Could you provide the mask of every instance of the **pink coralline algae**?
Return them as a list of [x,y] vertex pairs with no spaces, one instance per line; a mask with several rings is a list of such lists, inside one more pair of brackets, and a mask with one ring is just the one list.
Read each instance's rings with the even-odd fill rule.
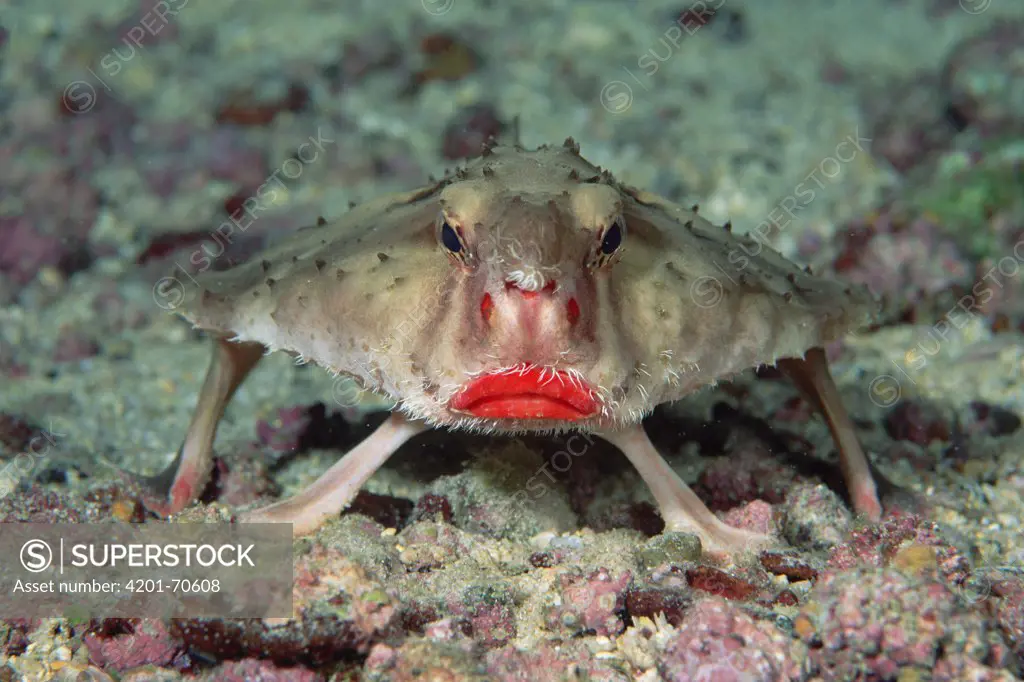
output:
[[1018,658],[1024,661],[1024,579],[1018,578],[1011,578],[1008,573],[1005,578],[996,582],[991,591],[996,600],[995,609],[997,621],[1004,635],[1013,648]]
[[308,615],[320,618],[331,612],[341,620],[350,621],[360,633],[368,637],[379,634],[388,629],[397,614],[397,603],[393,597],[367,575],[365,571],[337,548],[316,544],[296,560],[294,571],[294,590],[295,608],[306,610]]
[[508,605],[500,603],[478,603],[469,609],[469,622],[473,639],[484,647],[490,647],[505,644],[516,636],[517,631],[514,613]]
[[95,633],[87,634],[84,639],[91,663],[108,670],[122,671],[148,664],[162,666],[170,663],[179,655],[180,647],[160,620],[147,619],[131,624],[131,632],[112,636],[105,636]]
[[941,575],[954,584],[960,584],[965,580],[970,570],[968,561],[961,553],[942,539],[940,531],[936,523],[911,515],[887,519],[879,524],[854,530],[847,543],[834,547],[828,561],[828,568],[841,571],[864,565],[880,567],[889,565],[900,550],[911,545],[917,545],[934,548],[937,567]]
[[471,642],[462,637],[454,641],[436,640],[424,637],[409,637],[400,646],[377,643],[369,652],[362,671],[365,679],[371,682],[475,682],[481,679],[478,673],[480,667],[473,655],[475,650]]
[[729,510],[722,518],[728,525],[762,534],[772,534],[777,532],[774,508],[765,501],[758,499]]
[[708,598],[697,602],[686,614],[677,634],[667,645],[657,664],[658,672],[667,680],[704,680],[718,682],[774,682],[781,680],[796,682],[809,679],[810,668],[806,646],[789,635],[771,622],[755,619],[733,604],[721,598]]
[[729,510],[743,503],[758,499],[774,504],[781,502],[797,476],[794,470],[781,464],[767,453],[765,446],[751,439],[744,442],[728,455],[716,458],[709,463],[702,474],[695,489],[713,511]]
[[570,637],[587,632],[605,636],[617,635],[625,629],[620,614],[623,608],[626,590],[630,583],[631,575],[628,571],[614,577],[604,568],[588,574],[579,569],[561,574],[557,582],[558,603],[547,608],[545,618],[547,629],[564,637]]
[[898,300],[911,306],[925,299],[932,298],[969,279],[971,271],[965,258],[953,242],[942,234],[938,225],[926,216],[907,217],[895,214],[889,209],[884,210],[854,221],[845,227],[840,252],[834,263],[835,271],[850,282],[866,286],[875,294],[889,300]]
[[[219,660],[254,658],[270,661],[279,666],[309,665],[315,667],[334,663],[369,651],[371,645],[392,631],[398,617],[397,600],[337,546],[314,543],[296,557],[293,572],[292,603],[296,617],[283,621],[213,617],[171,619],[170,632],[182,641],[188,649]],[[270,589],[257,581],[244,593],[233,592],[231,596],[241,602],[250,594]]]
[[198,679],[202,682],[324,682],[325,678],[321,675],[312,671],[298,667],[279,667],[268,661],[250,658],[239,661],[226,662]]
[[451,614],[456,617],[454,623],[461,631],[483,647],[492,647],[501,645],[516,637],[517,629],[511,592],[499,585],[472,586],[458,595],[449,595],[447,607]]
[[895,679],[904,670],[932,671],[937,666],[962,670],[967,667],[963,659],[970,659],[977,670],[1002,668],[1012,663],[1008,650],[994,626],[982,613],[970,610],[947,585],[929,576],[909,575],[894,569],[863,568],[845,572],[824,574],[812,591],[808,601],[794,621],[795,630],[803,641],[811,647],[811,657],[826,679]]

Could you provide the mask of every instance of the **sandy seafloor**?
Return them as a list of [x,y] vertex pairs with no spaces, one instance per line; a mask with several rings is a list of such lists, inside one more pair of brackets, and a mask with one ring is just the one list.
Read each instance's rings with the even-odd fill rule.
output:
[[[522,143],[529,147],[575,137],[586,157],[628,182],[668,196],[742,232],[759,224],[816,171],[821,182],[797,220],[771,232],[773,246],[797,261],[884,289],[902,313],[834,348],[833,374],[887,491],[882,525],[851,517],[835,479],[830,434],[786,382],[750,374],[658,411],[648,430],[677,471],[733,523],[779,532],[773,554],[714,565],[678,537],[662,536],[648,491],[623,457],[598,445],[550,483],[536,506],[509,517],[501,506],[565,443],[474,439],[448,434],[410,445],[368,483],[358,506],[300,545],[297,569],[322,578],[314,595],[296,594],[312,613],[329,613],[326,642],[314,649],[299,626],[247,624],[245,645],[209,638],[225,624],[7,619],[0,624],[0,680],[736,680],[1018,680],[1024,664],[1024,351],[1019,267],[1024,223],[1020,169],[1024,103],[1024,5],[1005,0],[723,1],[711,23],[681,37],[675,19],[690,6],[679,2],[475,2],[456,0],[238,2],[178,0],[167,25],[144,14],[159,3],[9,0],[0,9],[0,449],[8,463],[44,430],[55,435],[27,473],[6,468],[0,515],[5,522],[142,518],[132,489],[118,482],[112,464],[147,473],[160,470],[180,443],[209,359],[210,342],[162,307],[153,284],[197,249],[195,241],[163,256],[146,250],[161,236],[209,231],[224,219],[226,199],[256,189],[310,135],[330,140],[245,237],[263,244],[372,196],[412,187],[456,164],[441,149],[475,140],[449,131],[475,105],[491,106],[506,123],[518,116]],[[186,519],[223,519],[273,488],[287,496],[315,479],[364,428],[364,413],[337,405],[347,391],[323,371],[278,355],[265,360],[232,401],[218,434],[217,453],[230,478],[216,498],[185,513]],[[963,159],[995,159],[998,204],[973,220],[954,220],[928,202],[970,201],[938,184]],[[995,264],[995,301],[935,343],[935,322]],[[956,63],[977,99],[949,114],[950,85],[934,84],[957,45],[984,33],[992,52]],[[244,109],[279,100],[292,83],[305,89],[305,102],[261,125],[233,126],[215,118],[230,96]],[[308,434],[326,426],[300,409],[318,403],[352,421],[351,433]],[[893,229],[882,206],[890,192],[915,207],[910,229]],[[121,38],[143,22],[156,31],[131,52]],[[852,225],[872,228],[850,257]],[[892,119],[907,131],[893,140]]]

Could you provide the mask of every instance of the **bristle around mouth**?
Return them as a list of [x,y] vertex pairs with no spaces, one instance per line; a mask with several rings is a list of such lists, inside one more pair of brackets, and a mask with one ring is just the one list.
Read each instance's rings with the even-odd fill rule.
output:
[[545,419],[565,421],[584,420],[600,412],[595,392],[584,385],[575,377],[565,372],[536,366],[517,371],[504,371],[483,375],[470,381],[452,399],[448,405],[451,410],[481,418],[500,419]]

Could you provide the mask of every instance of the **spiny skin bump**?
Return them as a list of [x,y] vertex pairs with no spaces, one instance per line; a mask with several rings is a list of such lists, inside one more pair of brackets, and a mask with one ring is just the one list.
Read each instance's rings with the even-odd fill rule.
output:
[[295,534],[309,533],[348,505],[365,482],[401,444],[432,425],[502,433],[590,430],[618,447],[638,470],[657,502],[668,529],[697,532],[708,550],[730,552],[763,545],[771,539],[728,526],[717,518],[662,459],[639,422],[656,407],[754,366],[777,363],[824,416],[840,451],[840,464],[855,508],[876,521],[882,512],[868,462],[827,368],[823,345],[870,321],[877,307],[868,292],[809,275],[768,247],[711,224],[691,210],[624,185],[580,156],[578,146],[569,139],[564,146],[533,149],[499,146],[438,183],[359,206],[335,222],[321,221],[241,267],[201,275],[181,312],[196,326],[216,333],[215,354],[183,444],[173,465],[149,481],[158,493],[157,512],[174,513],[198,497],[210,468],[217,424],[234,391],[266,351],[280,349],[344,375],[395,401],[393,415],[297,496],[245,514],[246,521],[291,523]]
[[[338,220],[300,231],[290,241],[233,270],[204,274],[181,312],[198,327],[293,353],[337,373],[352,375],[365,388],[390,397],[407,416],[435,425],[508,433],[614,428],[641,421],[655,407],[757,365],[800,355],[869,322],[876,306],[867,291],[809,275],[765,245],[739,236],[659,197],[628,187],[582,158],[570,144],[527,151],[501,146],[436,184],[355,207]],[[525,365],[561,370],[594,388],[600,396],[601,412],[583,420],[485,419],[454,412],[447,406],[469,377],[500,370],[518,371]],[[541,328],[527,335],[506,282],[511,279],[522,289],[557,282],[550,309],[537,312]],[[590,267],[603,231],[618,219],[624,227],[621,247],[609,261]],[[450,257],[438,236],[441,219],[458,229],[469,254],[465,262]],[[579,311],[576,324],[568,324],[560,314],[572,298]],[[495,310],[488,325],[478,311],[486,292]]]

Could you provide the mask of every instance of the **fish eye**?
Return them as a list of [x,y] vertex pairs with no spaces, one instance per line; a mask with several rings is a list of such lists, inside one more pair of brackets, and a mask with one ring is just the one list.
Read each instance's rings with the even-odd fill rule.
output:
[[605,255],[611,255],[618,249],[622,241],[622,231],[619,222],[615,221],[608,229],[603,236],[601,247],[601,252]]
[[459,253],[463,250],[463,246],[462,242],[454,228],[446,221],[442,224],[441,233],[441,240],[444,247],[453,253]]

